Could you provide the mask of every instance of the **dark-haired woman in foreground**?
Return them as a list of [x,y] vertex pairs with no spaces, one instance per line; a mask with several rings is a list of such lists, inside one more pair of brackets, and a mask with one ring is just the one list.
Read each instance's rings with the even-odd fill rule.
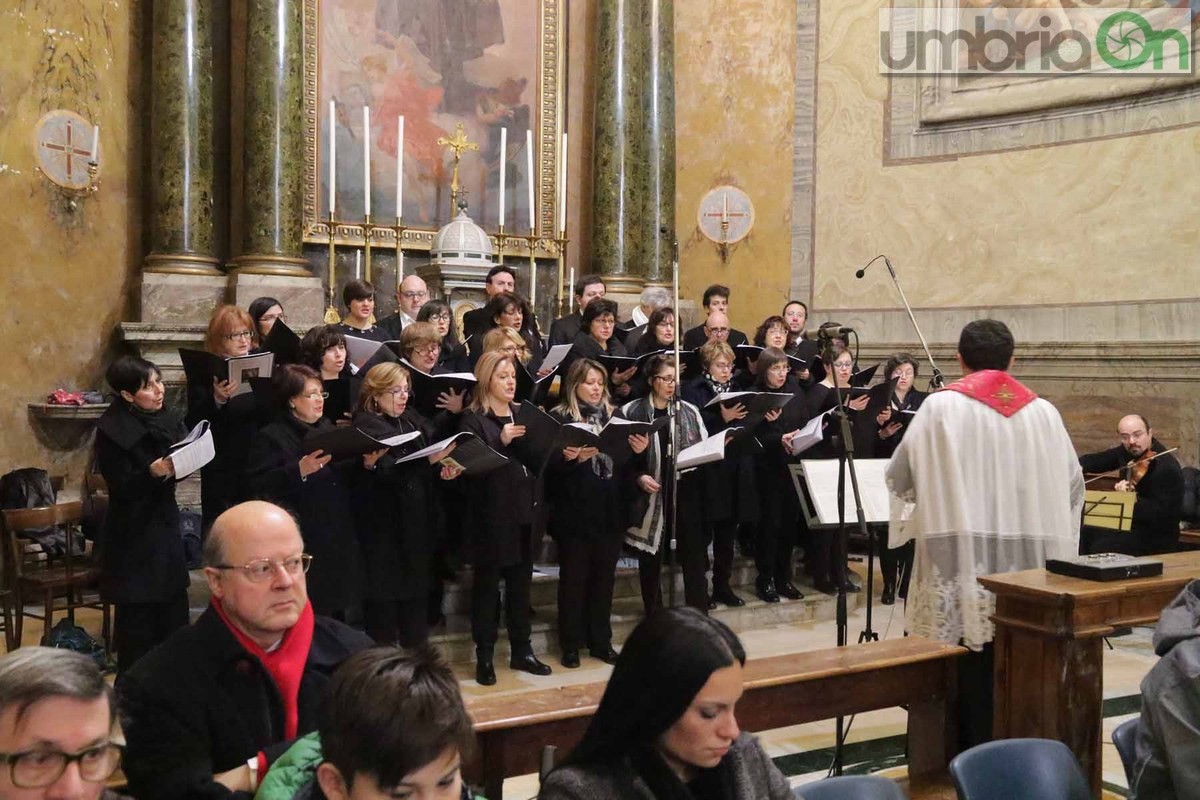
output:
[[180,419],[163,408],[164,389],[159,368],[147,360],[125,355],[111,363],[105,379],[118,396],[98,421],[95,446],[97,467],[106,482],[110,499],[105,519],[101,563],[101,590],[104,601],[115,604],[114,644],[122,673],[177,628],[188,625],[188,577],[183,542],[179,534],[179,511],[175,496],[175,470],[169,455],[171,446],[187,434]]
[[689,607],[653,611],[631,634],[615,666],[597,710],[583,738],[564,763],[544,780],[539,793],[541,800],[790,800],[794,799],[787,780],[753,736],[740,732],[734,711],[743,691],[744,647],[728,627]]

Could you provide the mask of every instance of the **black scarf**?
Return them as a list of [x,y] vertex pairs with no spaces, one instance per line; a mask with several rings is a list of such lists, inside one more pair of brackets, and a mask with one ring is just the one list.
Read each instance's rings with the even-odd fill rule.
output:
[[709,372],[705,371],[703,376],[710,389],[714,392],[714,397],[730,391],[733,387],[732,374],[730,380],[724,383],[720,383],[715,380]]
[[151,439],[156,444],[156,449],[164,452],[186,435],[183,424],[178,418],[162,409],[152,412],[141,409],[129,402],[127,406],[132,417],[145,427]]
[[733,775],[727,759],[723,759],[717,766],[710,769],[700,769],[689,783],[684,784],[659,753],[651,748],[640,748],[631,754],[630,759],[634,769],[647,785],[656,800],[735,800]]

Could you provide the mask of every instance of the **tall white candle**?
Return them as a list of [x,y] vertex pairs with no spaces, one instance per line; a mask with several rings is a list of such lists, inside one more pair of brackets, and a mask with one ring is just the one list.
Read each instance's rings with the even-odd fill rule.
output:
[[499,195],[499,202],[498,223],[500,228],[504,228],[505,216],[506,178],[507,146],[507,127],[501,127],[500,154]]
[[729,219],[728,214],[728,196],[727,192],[722,192],[722,222],[727,224]]
[[336,205],[336,140],[335,117],[335,102],[332,98],[329,102],[328,121],[328,154],[329,158],[328,179],[328,205],[330,216],[334,216]]
[[91,150],[91,162],[99,164],[99,145],[100,127],[98,124],[94,126]]
[[371,180],[370,157],[370,111],[369,106],[363,106],[363,139],[364,183],[364,213],[368,218],[371,214]]
[[575,272],[574,267],[570,267],[569,274],[567,292],[569,300],[569,312],[574,313],[574,298]]
[[355,278],[357,279],[361,278],[361,251],[356,250],[355,271]]
[[403,219],[403,176],[405,129],[405,119],[403,115],[399,115],[398,121],[397,163],[396,172],[396,216],[398,221]]
[[534,178],[534,161],[532,131],[527,128],[526,135],[527,171],[529,228],[531,232],[535,230]]
[[567,193],[567,167],[568,141],[566,131],[562,135],[561,160],[562,158],[561,171],[560,196],[559,221],[559,232],[565,235],[566,225]]

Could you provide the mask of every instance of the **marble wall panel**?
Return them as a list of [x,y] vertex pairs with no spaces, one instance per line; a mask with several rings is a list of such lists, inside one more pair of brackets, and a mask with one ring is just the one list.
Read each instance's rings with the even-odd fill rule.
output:
[[[141,250],[141,128],[146,108],[139,77],[148,48],[135,44],[145,8],[144,2],[13,0],[0,4],[0,169],[0,241],[4,249],[4,314],[0,315],[0,336],[6,344],[0,355],[0,472],[23,466],[37,466],[79,477],[88,453],[88,437],[67,440],[53,429],[61,423],[35,423],[27,414],[26,403],[40,399],[59,386],[76,389],[99,387],[113,344],[114,328],[132,309]],[[70,212],[61,194],[35,170],[34,127],[43,114],[54,108],[71,109],[102,126],[100,190]]]

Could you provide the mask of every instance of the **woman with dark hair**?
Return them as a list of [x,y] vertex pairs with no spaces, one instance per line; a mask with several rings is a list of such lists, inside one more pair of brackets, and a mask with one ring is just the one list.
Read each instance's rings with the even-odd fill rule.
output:
[[277,320],[287,321],[282,306],[279,301],[272,297],[260,297],[252,301],[248,308],[248,312],[254,325],[255,337],[255,345],[259,344],[269,333]]
[[[215,458],[201,470],[201,495],[203,524],[207,529],[223,511],[245,499],[241,476],[249,446],[267,415],[267,410],[260,407],[253,392],[244,391],[240,384],[229,381],[218,382],[215,377],[208,384],[188,381],[186,425],[191,429],[203,419],[210,422],[215,452]],[[205,336],[204,350],[225,358],[250,354],[254,335],[254,324],[247,311],[232,305],[220,305],[213,311]]]
[[[451,371],[437,362],[441,352],[442,339],[433,323],[425,322],[414,322],[405,327],[401,335],[399,349],[401,358],[411,367],[428,375],[444,374]],[[438,397],[437,407],[453,414],[460,414],[464,407],[465,399],[462,392],[448,391]]]
[[[652,312],[646,324],[645,331],[637,340],[635,345],[630,351],[630,355],[636,357],[659,351],[673,351],[676,337],[676,317],[673,309],[669,307],[661,307]],[[630,390],[629,399],[643,397],[649,392],[650,388],[642,375],[636,374],[629,380]]]
[[496,683],[493,659],[495,642],[498,635],[499,580],[505,581],[505,605],[511,654],[510,668],[538,675],[550,675],[551,668],[536,658],[531,645],[530,598],[533,562],[531,539],[539,490],[538,465],[525,465],[513,444],[525,434],[524,426],[515,424],[516,370],[521,368],[514,359],[499,352],[490,352],[481,356],[474,370],[478,381],[469,409],[462,414],[461,427],[510,460],[501,467],[479,476],[464,474],[463,485],[468,498],[466,531],[474,572],[471,600],[472,637],[476,646],[476,681],[484,686]]
[[423,305],[418,313],[417,321],[431,323],[441,337],[440,351],[436,366],[449,372],[470,372],[470,363],[466,347],[458,341],[453,322],[453,311],[449,304],[441,300],[430,300]]
[[[614,336],[618,313],[618,307],[615,301],[600,297],[592,300],[582,311],[581,327],[561,368],[563,374],[569,371],[574,361],[583,358],[595,360],[600,355],[619,356],[628,356],[626,349]],[[609,389],[612,396],[625,399],[631,396],[629,381],[638,373],[635,366],[620,372],[614,372],[609,375]]]
[[[363,566],[350,498],[353,461],[331,463],[331,457],[320,450],[305,453],[304,441],[308,436],[333,430],[335,425],[324,417],[324,387],[316,370],[302,365],[286,365],[274,371],[272,378],[273,390],[280,403],[280,414],[276,421],[264,427],[252,443],[246,461],[244,476],[250,499],[262,499],[284,507],[297,519],[307,552],[313,556],[313,565],[307,575],[308,595],[317,614],[342,618],[361,601]],[[382,450],[362,456],[362,465],[370,469],[387,450]]]
[[369,281],[354,279],[346,283],[343,289],[343,302],[347,309],[347,313],[336,327],[345,335],[379,342],[388,341],[388,331],[374,322],[375,288]]
[[[612,646],[611,614],[616,564],[620,555],[625,519],[623,510],[624,467],[595,447],[565,447],[558,458],[552,458],[547,470],[547,497],[553,498],[549,527],[558,544],[560,571],[558,598],[559,633],[563,667],[579,667],[579,650],[586,640],[591,657],[613,664],[618,656]],[[569,370],[560,395],[561,401],[551,414],[562,424],[583,423],[597,433],[610,421],[613,409],[608,396],[606,370],[597,362],[580,358]],[[629,443],[635,453],[644,452],[649,443],[647,436],[630,436]]]
[[[356,476],[354,495],[358,532],[364,548],[367,577],[365,625],[368,634],[380,644],[398,643],[401,647],[414,647],[428,639],[428,603],[434,564],[433,555],[440,539],[441,521],[435,496],[433,464],[439,463],[453,450],[453,445],[427,459],[400,464],[390,450]],[[420,433],[405,449],[420,449],[432,434],[432,425],[407,403],[411,387],[408,370],[396,362],[372,366],[363,379],[353,426],[380,441],[403,434]],[[461,471],[446,464],[439,470],[441,478],[451,481]]]
[[549,774],[538,792],[540,800],[686,800],[794,800],[790,785],[754,737],[739,730],[734,709],[743,692],[744,647],[728,627],[690,608],[673,608],[654,611],[635,628],[616,663],[597,710],[583,738],[560,767]]
[[158,367],[142,358],[122,355],[107,368],[106,380],[117,396],[97,422],[95,452],[97,467],[106,482],[110,500],[103,527],[100,580],[102,599],[115,605],[114,644],[122,673],[175,630],[188,625],[188,575],[182,539],[179,533],[179,512],[175,495],[175,470],[169,455],[171,446],[187,435],[181,419],[163,409],[164,389]]
[[[890,458],[902,440],[909,423],[928,393],[912,388],[919,370],[917,361],[909,353],[896,353],[886,362],[884,370],[887,380],[872,388],[867,405],[856,428],[856,458]],[[892,605],[895,601],[899,581],[899,597],[906,600],[910,581],[914,552],[913,540],[898,548],[887,548],[888,535],[886,526],[879,525],[877,529],[880,543],[880,562],[883,579],[881,604]]]
[[325,325],[311,328],[301,340],[301,355],[302,363],[318,372],[322,381],[338,379],[349,375],[345,336],[337,325]]
[[[505,292],[492,296],[485,307],[489,322],[488,330],[503,327],[515,329],[524,341],[530,356],[524,363],[531,374],[536,373],[545,355],[533,313],[527,301],[519,295]],[[472,342],[472,357],[477,360],[483,351],[482,341],[476,342]]]
[[758,373],[754,387],[756,391],[791,394],[793,398],[788,404],[767,414],[754,433],[764,448],[756,455],[757,485],[761,488],[762,516],[755,545],[756,579],[756,594],[766,602],[779,602],[781,596],[790,599],[801,599],[803,595],[792,582],[792,554],[798,528],[801,523],[799,506],[788,466],[791,457],[784,447],[784,435],[803,426],[808,419],[803,391],[792,376],[786,354],[779,348],[768,346],[758,358]]
[[[640,581],[643,603],[647,613],[662,605],[660,575],[670,539],[676,540],[683,577],[686,604],[702,610],[708,608],[706,545],[704,539],[703,499],[698,495],[703,485],[694,471],[680,475],[675,483],[679,496],[676,533],[670,530],[671,498],[666,496],[671,466],[669,458],[670,426],[666,425],[650,438],[649,447],[633,461],[630,468],[637,488],[632,493],[625,542],[638,552]],[[644,370],[651,393],[620,408],[620,416],[633,421],[651,422],[669,414],[669,406],[677,388],[675,360],[665,354],[648,358]],[[676,403],[677,444],[680,451],[701,441],[706,432],[697,407],[685,401]]]

